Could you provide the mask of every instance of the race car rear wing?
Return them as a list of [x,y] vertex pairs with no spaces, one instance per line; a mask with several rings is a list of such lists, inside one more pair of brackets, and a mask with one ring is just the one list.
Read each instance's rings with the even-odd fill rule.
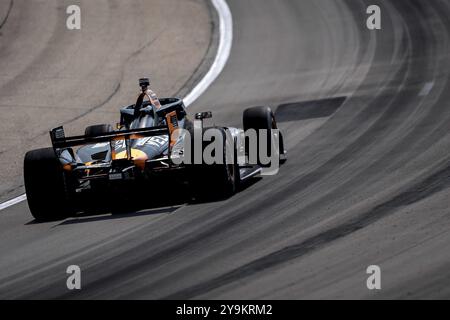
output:
[[[163,126],[148,128],[137,129],[116,131],[114,132],[91,136],[78,136],[66,137],[62,126],[50,131],[52,145],[58,155],[60,154],[62,150],[73,147],[92,144],[109,142],[111,150],[112,152],[114,148],[112,143],[119,140],[125,140],[127,155],[127,159],[131,159],[130,140],[139,139],[152,136],[168,135],[170,141],[170,131],[168,126]],[[169,150],[169,156],[170,154],[170,148]]]
[[168,126],[163,126],[148,128],[125,130],[108,133],[92,136],[78,136],[66,137],[62,126],[49,131],[53,148],[57,149],[61,149],[84,145],[121,140],[131,140],[154,136],[168,135],[170,139],[170,132]]

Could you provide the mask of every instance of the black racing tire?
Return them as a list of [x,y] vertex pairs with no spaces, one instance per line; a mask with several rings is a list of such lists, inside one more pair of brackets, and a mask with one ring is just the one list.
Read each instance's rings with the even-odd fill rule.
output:
[[251,129],[256,129],[254,130],[263,129],[272,129],[272,121],[273,115],[270,107],[257,106],[259,107],[254,107],[244,110],[243,117],[243,123],[244,131]]
[[113,131],[113,127],[109,124],[97,124],[99,125],[94,125],[86,127],[85,132],[85,136],[91,137],[92,136],[96,136],[109,133]]
[[45,148],[27,152],[24,161],[24,177],[25,187],[29,208],[33,217],[38,221],[51,221],[63,219],[73,214],[73,212],[69,204],[65,173],[60,162],[57,157],[53,148]]
[[[221,164],[208,164],[204,163],[191,165],[191,174],[190,183],[193,188],[193,195],[196,200],[221,200],[226,199],[235,194],[238,189],[240,181],[239,167],[236,158],[236,151],[234,154],[233,161],[227,161],[226,150],[232,150],[233,146],[233,141],[231,137],[227,138],[227,134],[224,128],[216,127],[212,127],[210,128],[204,128],[203,133],[210,129],[215,129],[220,131],[222,139],[226,143],[223,143],[223,158]],[[213,142],[202,142],[202,152],[208,145]]]
[[[275,117],[270,107],[259,106],[246,109],[243,114],[243,127],[245,132],[250,129],[254,129],[258,133],[260,129],[268,130],[267,139],[267,149],[270,155],[271,154],[272,144],[271,136],[272,134],[271,129],[278,129]],[[281,132],[279,132],[279,148],[278,152],[279,156],[285,153],[283,136]],[[258,141],[257,147],[258,155],[258,164],[262,164],[259,158],[259,134],[257,135]],[[247,154],[248,152],[248,145],[247,147]]]

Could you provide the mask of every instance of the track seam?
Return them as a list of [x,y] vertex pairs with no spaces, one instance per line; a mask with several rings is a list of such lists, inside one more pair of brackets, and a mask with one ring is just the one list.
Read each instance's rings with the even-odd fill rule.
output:
[[8,19],[12,9],[14,0],[10,0],[10,1],[7,13],[3,20],[0,24],[0,29],[5,25]]

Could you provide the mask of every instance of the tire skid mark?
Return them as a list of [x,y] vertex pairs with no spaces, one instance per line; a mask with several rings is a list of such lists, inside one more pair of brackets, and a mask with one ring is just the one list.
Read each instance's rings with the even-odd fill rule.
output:
[[373,223],[377,222],[381,219],[397,212],[399,208],[413,204],[433,195],[434,194],[450,187],[450,163],[445,168],[439,171],[408,189],[391,199],[356,217],[341,225],[318,234],[303,241],[274,252],[248,263],[243,266],[208,281],[163,298],[166,299],[189,299],[236,281],[240,281],[251,276],[255,276],[259,272],[263,271],[302,257],[332,242],[345,237],[364,228]]
[[[360,219],[332,230],[328,232],[318,235],[319,238],[324,236],[324,244],[337,239],[358,230],[363,227],[378,220],[402,206],[412,204],[448,187],[449,168],[448,167],[427,178],[424,182],[414,186],[403,193],[381,205],[376,207]],[[254,271],[260,264],[262,269],[266,268],[263,266],[270,265],[269,261],[283,261],[279,257],[286,257],[285,251],[290,252],[298,246],[294,246],[280,252],[274,253],[274,256],[270,255],[268,260],[262,258],[261,263],[247,265],[248,269]],[[313,249],[318,247],[311,244],[322,243],[318,238],[314,237],[301,244],[302,251],[306,248]],[[311,179],[306,179],[299,184],[299,188],[304,189],[305,185],[309,185],[315,181],[319,181],[321,178],[314,178],[311,175]],[[413,75],[417,75],[418,70],[404,70],[406,76],[405,81],[411,82]],[[230,273],[223,276],[226,278],[215,278],[220,282],[227,280],[227,277],[234,277],[237,273]],[[406,60],[409,66],[408,69],[413,65],[415,60],[410,58]],[[403,92],[404,99],[413,99],[408,97],[408,92]],[[279,196],[286,195],[286,189],[281,192],[280,190]],[[167,297],[170,299],[181,297],[177,295]],[[247,268],[243,267],[243,275],[245,276]],[[370,220],[373,213],[377,220]],[[386,121],[392,114],[386,114]],[[206,285],[203,289],[209,290],[210,288]],[[434,186],[426,189],[427,185]],[[292,191],[298,190],[294,187]],[[379,121],[381,126],[383,121]],[[323,173],[324,170],[318,170]],[[348,153],[346,151],[343,155]]]
[[[142,272],[151,269],[151,266],[162,264],[173,256],[181,253],[190,248],[194,247],[207,239],[232,228],[264,212],[258,208],[271,208],[279,203],[291,198],[293,193],[306,189],[332,171],[336,164],[337,159],[343,161],[352,155],[352,152],[343,151],[318,169],[296,179],[284,188],[271,193],[268,197],[257,203],[257,207],[252,207],[250,215],[247,207],[244,211],[240,210],[208,229],[183,240],[168,248],[122,267],[115,273],[99,279],[85,286],[84,290],[81,296],[91,290],[94,292],[98,289],[103,287],[108,283],[117,281],[130,275]],[[406,80],[411,61],[404,59],[403,65],[394,75],[392,81],[394,82],[400,79],[403,84]],[[149,246],[147,242],[134,249],[137,251],[144,251]],[[126,255],[112,258],[110,262],[106,261],[106,265],[117,259],[127,261]],[[388,98],[392,104],[393,96],[386,97],[382,96],[383,99]],[[382,104],[387,110],[389,106],[388,101]],[[373,101],[373,105],[378,105],[379,101]],[[369,131],[366,136],[371,136]],[[154,240],[159,243],[159,238]],[[358,142],[355,146],[359,145]]]

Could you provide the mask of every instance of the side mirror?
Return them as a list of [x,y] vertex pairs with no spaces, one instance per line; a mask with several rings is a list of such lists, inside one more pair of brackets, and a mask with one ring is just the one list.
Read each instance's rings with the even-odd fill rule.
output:
[[200,120],[206,119],[208,118],[212,118],[212,112],[208,111],[207,112],[203,112],[197,113],[195,115],[195,119]]

